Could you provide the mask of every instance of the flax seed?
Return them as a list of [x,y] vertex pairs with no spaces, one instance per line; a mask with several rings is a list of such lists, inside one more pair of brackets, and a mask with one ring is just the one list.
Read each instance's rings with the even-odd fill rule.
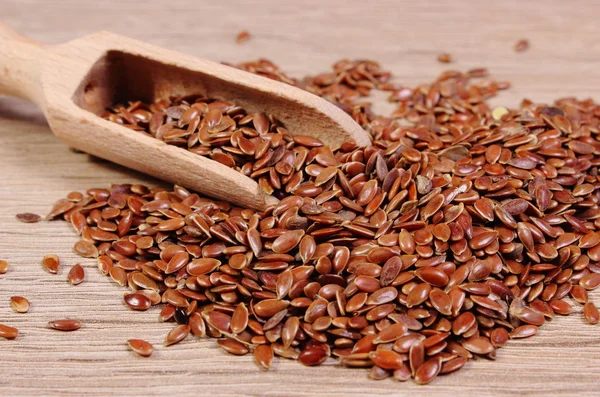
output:
[[144,340],[138,339],[131,339],[127,341],[127,342],[130,349],[139,355],[143,357],[147,357],[151,356],[154,350],[153,345],[148,342]]

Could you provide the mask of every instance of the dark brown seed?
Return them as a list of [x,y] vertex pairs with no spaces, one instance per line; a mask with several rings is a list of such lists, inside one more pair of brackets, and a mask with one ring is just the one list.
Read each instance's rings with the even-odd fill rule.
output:
[[30,303],[26,298],[19,296],[14,296],[10,298],[10,300],[11,308],[16,312],[20,313],[24,313],[28,312],[30,307]]
[[69,319],[63,319],[61,320],[53,320],[48,323],[49,328],[58,330],[63,331],[74,331],[80,329],[83,323],[79,320]]
[[69,283],[73,285],[77,285],[82,283],[84,281],[85,277],[85,273],[84,268],[79,264],[75,264],[70,270],[67,277]]
[[18,335],[18,329],[13,327],[8,326],[3,324],[0,324],[0,337],[2,337],[6,339],[15,339]]
[[20,213],[16,215],[16,219],[24,223],[36,223],[41,221],[42,217],[39,215],[32,213]]
[[139,355],[143,357],[150,357],[154,350],[153,345],[148,342],[144,340],[138,339],[129,339],[127,342],[130,349]]

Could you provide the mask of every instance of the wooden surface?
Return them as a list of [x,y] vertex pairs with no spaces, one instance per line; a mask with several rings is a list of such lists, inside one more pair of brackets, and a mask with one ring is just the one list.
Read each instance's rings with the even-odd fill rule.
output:
[[[125,308],[121,300],[124,291],[97,272],[94,261],[77,258],[70,249],[77,239],[65,222],[18,224],[13,215],[27,211],[45,214],[53,202],[68,192],[115,183],[160,183],[131,171],[72,152],[50,133],[38,111],[22,102],[0,98],[0,258],[10,261],[10,272],[0,276],[0,323],[19,327],[21,333],[16,341],[0,340],[0,395],[134,395],[371,396],[375,395],[424,396],[576,395],[597,396],[600,371],[600,328],[586,325],[579,314],[547,323],[535,338],[513,342],[499,351],[497,361],[475,360],[457,374],[441,377],[429,386],[366,379],[366,372],[335,367],[307,368],[291,361],[276,360],[271,371],[262,374],[249,357],[232,357],[221,352],[212,340],[190,339],[166,349],[161,345],[171,325],[157,322],[158,308],[140,314]],[[448,66],[437,63],[436,56],[446,50],[457,60],[451,68],[489,67],[494,76],[512,81],[514,87],[493,102],[515,106],[523,96],[540,102],[570,95],[600,99],[600,26],[597,22],[600,4],[592,1],[469,1],[375,2],[334,1],[270,2],[116,1],[103,2],[0,0],[0,17],[11,26],[43,42],[57,43],[100,30],[109,30],[207,59],[234,62],[260,57],[270,58],[295,77],[324,70],[341,57],[377,59],[407,84],[429,81]],[[156,345],[158,351],[149,359],[143,359],[126,350],[125,340],[141,336]],[[76,333],[61,333],[44,328],[48,320],[67,317],[81,318],[86,325]],[[50,275],[41,269],[40,258],[45,254],[57,253],[64,263],[59,275]],[[87,269],[86,282],[74,287],[65,282],[69,266],[79,262]],[[12,313],[8,301],[12,295],[24,295],[33,303],[29,314]],[[531,49],[519,55],[512,50],[516,40],[529,38]],[[235,43],[236,33],[247,28],[253,37],[242,46]],[[600,304],[600,293],[591,295]]]

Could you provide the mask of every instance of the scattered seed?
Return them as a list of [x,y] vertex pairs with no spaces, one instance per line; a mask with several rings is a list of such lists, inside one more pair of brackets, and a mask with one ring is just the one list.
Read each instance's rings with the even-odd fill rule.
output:
[[79,320],[69,319],[62,319],[60,320],[53,320],[48,323],[49,328],[58,330],[63,331],[74,331],[80,329],[83,323]]
[[8,270],[9,266],[8,262],[4,260],[0,260],[0,274],[5,274]]
[[60,263],[58,256],[53,254],[49,254],[51,255],[45,255],[42,260],[42,264],[45,269],[49,272],[53,274],[57,274],[58,272],[59,267]]
[[250,39],[251,36],[249,32],[244,30],[244,31],[239,32],[236,38],[236,42],[239,44],[240,44]]
[[450,54],[446,53],[441,53],[443,54],[438,55],[438,61],[442,63],[451,63],[453,60],[452,56]]
[[85,278],[85,273],[84,268],[79,264],[75,264],[70,270],[68,274],[68,282],[73,285],[77,285],[83,282]]
[[15,339],[18,335],[19,332],[17,328],[14,328],[6,325],[0,324],[0,337],[2,337],[6,339]]
[[19,296],[14,296],[10,298],[11,308],[16,312],[20,313],[24,313],[28,312],[30,307],[30,303],[26,298]]
[[191,329],[189,325],[181,324],[183,325],[178,325],[171,330],[168,334],[165,341],[165,346],[169,346],[180,342],[186,338],[189,334]]
[[587,302],[584,306],[583,310],[584,316],[586,320],[588,323],[593,325],[598,323],[600,319],[600,315],[598,310],[595,305],[591,302]]
[[130,349],[139,355],[143,357],[148,357],[152,354],[154,350],[153,345],[148,342],[144,340],[138,339],[129,339],[127,342]]
[[522,52],[526,51],[529,47],[529,41],[524,39],[520,39],[515,45],[515,51],[518,52]]
[[39,215],[32,213],[20,213],[16,215],[16,219],[21,222],[26,223],[36,223],[41,221],[43,218]]

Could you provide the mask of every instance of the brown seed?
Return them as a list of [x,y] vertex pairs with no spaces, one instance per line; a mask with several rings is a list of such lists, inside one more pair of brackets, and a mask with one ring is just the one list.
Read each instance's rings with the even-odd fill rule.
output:
[[231,354],[236,355],[244,355],[249,353],[249,349],[243,344],[237,341],[232,339],[227,338],[225,339],[220,339],[216,342],[222,349]]
[[242,302],[242,303],[238,304],[232,315],[230,324],[231,330],[234,334],[238,334],[244,331],[248,325],[249,315],[246,305]]
[[313,345],[303,350],[299,355],[298,360],[302,364],[306,366],[312,366],[319,365],[327,359],[328,355],[327,353],[328,351],[323,344],[313,344]]
[[273,252],[278,253],[286,253],[293,249],[299,244],[301,239],[304,235],[304,230],[294,230],[292,231],[286,232],[273,241],[272,248]]
[[146,296],[142,294],[138,293],[134,293],[132,294],[125,294],[124,297],[125,302],[131,309],[139,311],[145,311],[151,307],[151,303],[150,299]]
[[437,358],[433,358],[426,361],[416,370],[414,378],[416,383],[421,384],[427,384],[431,382],[440,373],[441,367],[441,361]]
[[19,296],[14,296],[10,298],[10,300],[11,308],[16,312],[20,313],[24,313],[28,312],[30,307],[30,303],[26,298]]
[[598,310],[594,304],[593,302],[587,302],[584,306],[583,310],[584,316],[586,320],[588,323],[593,325],[598,323],[600,319],[600,315]]
[[461,345],[471,352],[476,354],[483,355],[488,354],[494,351],[494,348],[489,339],[482,337],[473,337],[463,341]]
[[579,279],[579,285],[583,287],[587,290],[592,290],[596,288],[600,285],[600,273],[591,273],[586,275]]
[[49,328],[58,330],[63,331],[74,331],[80,329],[83,323],[79,320],[69,319],[63,319],[61,320],[55,320],[48,322]]
[[373,362],[377,366],[384,369],[392,370],[401,369],[403,362],[402,356],[395,352],[391,351],[381,350],[369,352],[369,357]]
[[438,55],[438,61],[442,63],[451,63],[453,60],[452,56],[450,54],[446,53],[441,53],[443,54]]
[[8,326],[3,324],[0,324],[0,337],[2,337],[6,339],[15,339],[18,335],[18,329],[13,327]]
[[73,250],[76,254],[82,257],[89,258],[94,258],[98,257],[98,251],[95,245],[88,241],[84,240],[80,240],[74,245]]
[[165,342],[165,346],[169,346],[178,343],[186,338],[189,334],[191,329],[189,325],[181,324],[173,328],[167,335]]
[[20,213],[16,215],[16,219],[21,222],[26,223],[36,223],[41,221],[43,218],[39,215],[32,213]]
[[514,329],[510,334],[511,338],[516,339],[525,338],[530,337],[536,334],[538,330],[537,326],[527,324],[529,325],[523,325]]
[[154,349],[152,345],[148,342],[144,340],[138,339],[129,339],[127,342],[130,349],[139,355],[143,357],[149,357],[153,353]]
[[529,43],[528,40],[523,39],[521,40],[520,40],[516,43],[514,48],[516,52],[522,52],[526,51],[529,47]]
[[49,254],[51,255],[45,255],[42,260],[42,264],[45,269],[49,272],[53,274],[59,273],[58,272],[58,271],[60,263],[58,256],[53,254]]
[[3,260],[0,260],[0,274],[5,274],[8,270],[9,266],[7,261]]
[[79,264],[75,264],[70,270],[67,277],[69,283],[73,285],[77,285],[83,282],[85,278],[85,273],[84,268]]
[[270,367],[274,356],[272,347],[269,345],[260,345],[255,348],[254,353],[254,358],[256,363],[263,369],[268,370]]
[[254,305],[254,310],[258,316],[267,318],[271,317],[282,310],[286,309],[289,305],[289,301],[273,299],[266,299],[261,301]]

